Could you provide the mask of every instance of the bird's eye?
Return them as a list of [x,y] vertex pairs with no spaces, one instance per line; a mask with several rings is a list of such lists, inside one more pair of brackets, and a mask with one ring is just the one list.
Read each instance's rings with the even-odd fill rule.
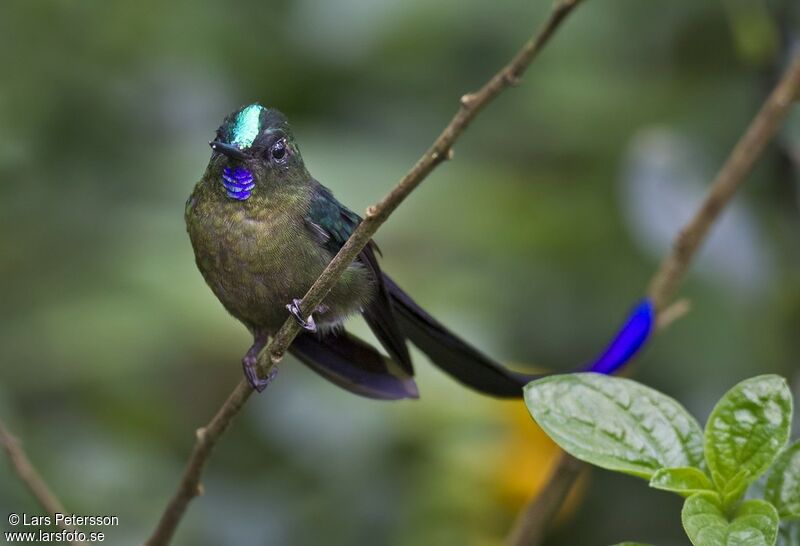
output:
[[284,163],[287,157],[287,148],[285,139],[278,139],[270,148],[270,158],[275,162],[279,164]]

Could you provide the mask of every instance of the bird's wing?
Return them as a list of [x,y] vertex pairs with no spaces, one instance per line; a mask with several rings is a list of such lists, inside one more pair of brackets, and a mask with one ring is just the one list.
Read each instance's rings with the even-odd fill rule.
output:
[[[383,283],[383,277],[376,255],[379,250],[374,242],[370,241],[357,258],[372,272],[376,286],[376,295],[362,312],[367,324],[391,356],[409,373],[414,373],[404,334],[398,324],[392,308],[392,301]],[[358,215],[341,204],[328,189],[321,185],[317,185],[310,201],[306,225],[313,235],[322,246],[330,251],[332,256],[338,252],[362,220]]]

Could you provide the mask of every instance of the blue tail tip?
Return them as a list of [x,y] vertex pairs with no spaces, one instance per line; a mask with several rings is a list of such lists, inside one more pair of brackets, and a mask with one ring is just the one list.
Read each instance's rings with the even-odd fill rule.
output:
[[591,364],[586,367],[587,371],[605,374],[611,374],[620,369],[641,351],[652,333],[655,323],[657,313],[653,301],[649,298],[644,298],[636,304],[619,330],[616,335],[601,355]]

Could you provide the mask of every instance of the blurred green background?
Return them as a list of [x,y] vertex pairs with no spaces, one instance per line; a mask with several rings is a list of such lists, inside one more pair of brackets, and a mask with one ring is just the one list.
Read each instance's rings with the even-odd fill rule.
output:
[[[245,103],[260,101],[289,115],[310,171],[357,212],[386,194],[449,120],[462,93],[478,88],[546,16],[550,1],[299,0],[292,2],[2,0],[0,10],[0,415],[23,440],[30,456],[74,513],[119,515],[121,526],[107,530],[107,544],[138,544],[148,535],[176,484],[195,435],[241,376],[240,359],[250,343],[246,330],[225,313],[197,273],[183,222],[184,202],[210,156],[207,144],[224,115]],[[455,160],[440,167],[376,236],[385,254],[384,268],[435,315],[489,353],[514,365],[568,370],[595,356],[644,287],[675,234],[774,81],[799,20],[795,1],[591,0],[577,10],[523,80],[482,114],[457,145]],[[416,355],[421,401],[385,404],[353,397],[288,359],[268,392],[251,400],[218,447],[204,479],[206,495],[193,502],[174,542],[178,545],[499,545],[517,511],[546,473],[552,451],[519,403],[494,401],[461,388]],[[654,341],[636,364],[637,378],[677,398],[703,420],[718,396],[742,378],[769,371],[795,379],[800,349],[800,258],[796,161],[800,156],[800,116],[797,111],[778,142],[766,151],[749,183],[716,231],[684,288],[693,311]],[[680,500],[631,478],[595,470],[548,541],[548,545],[603,545],[633,539],[665,546],[686,543],[679,522]],[[5,464],[0,465],[0,513],[39,511]]]

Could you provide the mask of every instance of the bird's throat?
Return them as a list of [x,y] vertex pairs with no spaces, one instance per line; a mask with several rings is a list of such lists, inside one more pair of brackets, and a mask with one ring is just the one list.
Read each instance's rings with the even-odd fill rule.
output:
[[255,184],[253,174],[247,169],[243,167],[234,167],[236,168],[224,167],[221,181],[226,191],[227,196],[232,199],[240,201],[246,200],[250,197]]

